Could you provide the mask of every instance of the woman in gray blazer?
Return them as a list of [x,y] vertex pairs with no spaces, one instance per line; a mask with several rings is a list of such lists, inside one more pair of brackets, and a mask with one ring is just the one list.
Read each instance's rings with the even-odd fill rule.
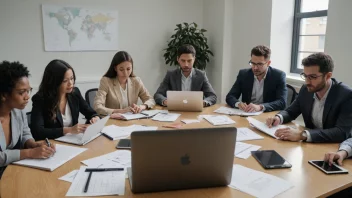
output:
[[28,103],[30,96],[31,89],[28,78],[29,74],[28,69],[18,62],[9,62],[5,61],[0,63],[0,178],[7,165],[18,160],[29,158],[49,158],[55,151],[55,145],[51,143],[52,147],[48,147],[44,141],[40,142],[35,142],[31,134],[27,121],[26,114],[22,111]]

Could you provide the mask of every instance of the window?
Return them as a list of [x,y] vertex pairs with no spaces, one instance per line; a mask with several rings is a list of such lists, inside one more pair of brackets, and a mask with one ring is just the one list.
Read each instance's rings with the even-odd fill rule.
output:
[[303,69],[301,65],[302,59],[308,56],[313,53],[318,52],[323,52],[325,44],[325,37],[327,20],[328,8],[329,0],[295,0],[295,11],[294,18],[293,39],[292,47],[291,66],[291,73],[301,73]]

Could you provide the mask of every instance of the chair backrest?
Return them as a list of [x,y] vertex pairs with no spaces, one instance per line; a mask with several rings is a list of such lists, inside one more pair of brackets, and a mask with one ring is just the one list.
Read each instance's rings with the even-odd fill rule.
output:
[[295,88],[288,84],[286,84],[288,90],[287,97],[287,102],[286,107],[290,106],[293,101],[295,100],[298,95],[297,90],[296,92]]
[[31,112],[27,112],[26,114],[27,118],[28,126],[31,127]]
[[87,90],[87,92],[85,94],[85,99],[92,109],[93,107],[94,109],[94,99],[96,95],[96,93],[98,90],[98,88],[94,88]]

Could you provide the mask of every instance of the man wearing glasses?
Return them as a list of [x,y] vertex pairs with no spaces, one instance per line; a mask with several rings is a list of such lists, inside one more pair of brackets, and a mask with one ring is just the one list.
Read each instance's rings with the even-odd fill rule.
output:
[[[254,112],[263,111],[267,112],[285,109],[287,97],[286,78],[285,73],[270,66],[271,61],[270,60],[271,51],[268,47],[261,45],[254,47],[251,51],[251,59],[248,65],[252,68],[240,70],[235,83],[226,97],[227,104],[233,108],[238,108],[246,112]],[[238,100],[242,94],[242,101]]]
[[297,98],[286,110],[282,111],[274,117],[267,119],[266,124],[270,127],[289,122],[295,119],[302,113],[307,130],[301,131],[297,129],[289,128],[278,129],[275,133],[277,137],[283,140],[294,141],[321,142],[337,142],[339,143],[351,137],[352,123],[352,89],[333,78],[331,78],[334,67],[333,59],[327,54],[321,52],[319,53],[312,54],[302,60],[302,64],[304,68],[301,77],[305,80],[305,84],[301,88]]

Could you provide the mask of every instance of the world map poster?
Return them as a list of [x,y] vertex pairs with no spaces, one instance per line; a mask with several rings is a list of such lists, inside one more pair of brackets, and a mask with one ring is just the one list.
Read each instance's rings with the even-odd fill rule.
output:
[[102,10],[86,8],[77,6],[42,5],[44,40],[45,51],[90,51],[113,50],[118,50],[118,12],[113,10]]

